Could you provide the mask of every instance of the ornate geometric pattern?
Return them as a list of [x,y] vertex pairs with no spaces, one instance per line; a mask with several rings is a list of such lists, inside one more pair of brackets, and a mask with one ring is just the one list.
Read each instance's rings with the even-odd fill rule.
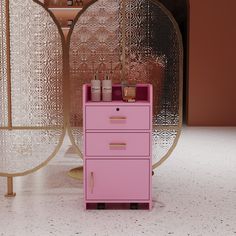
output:
[[[156,155],[152,158],[159,157],[163,157],[166,155],[173,145],[174,142],[177,137],[178,130],[174,128],[173,129],[169,128],[161,130],[160,128],[154,128],[153,131],[153,154]],[[158,160],[160,159],[155,158]]]
[[179,91],[181,78],[180,77],[180,69],[182,52],[181,45],[176,29],[171,20],[167,15],[162,6],[154,1],[138,0],[126,0],[126,7],[125,22],[126,28],[125,30],[126,34],[125,44],[126,54],[126,65],[125,69],[127,79],[131,81],[150,83],[153,85],[154,92],[153,141],[153,163],[156,163],[165,156],[174,144],[180,130],[182,120],[179,107],[181,106],[180,101],[182,96]]
[[[152,83],[154,90],[153,142],[153,163],[158,163],[161,159],[165,157],[174,146],[178,138],[180,132],[182,121],[181,108],[182,104],[180,104],[182,96],[180,89],[181,80],[182,52],[181,41],[177,29],[169,15],[158,1],[138,0],[114,1],[116,0],[98,0],[92,5],[81,15],[76,23],[71,37],[70,48],[70,71],[71,97],[70,124],[73,130],[72,134],[77,145],[80,149],[82,142],[82,134],[81,130],[82,122],[82,85],[88,82],[92,79],[94,72],[97,70],[101,72],[101,77],[110,69],[109,65],[112,60],[113,82],[120,82],[122,72],[124,72],[126,80],[141,83]],[[125,11],[123,11],[123,6],[125,6]],[[121,57],[125,54],[125,58]]]
[[0,127],[4,127],[8,125],[8,111],[7,82],[7,55],[6,36],[6,2],[1,0],[0,4],[1,8],[0,17]]
[[70,52],[69,50],[70,62],[70,125],[72,129],[71,133],[73,136],[76,143],[80,147],[82,147],[82,131],[82,87],[84,83],[89,83],[94,76],[94,75],[98,70],[101,80],[108,73],[111,77],[113,81],[119,81],[121,72],[121,63],[120,59],[122,51],[120,45],[121,40],[120,21],[120,6],[119,1],[112,0],[105,0],[101,1],[98,1],[91,5],[79,18],[75,25],[70,41]]
[[14,174],[23,173],[33,169],[39,166],[47,160],[54,152],[59,145],[63,138],[61,129],[56,130],[12,130],[14,131],[2,130],[0,132],[0,164],[0,173]]
[[12,105],[12,119],[13,126],[59,126],[63,124],[63,119],[62,72],[62,47],[61,38],[57,28],[50,15],[46,12],[44,8],[38,5],[31,0],[23,1],[15,0],[10,2],[11,54]]
[[[38,167],[49,159],[55,152],[61,144],[64,133],[63,88],[63,58],[62,41],[56,25],[53,21],[50,15],[43,7],[31,0],[10,0],[10,18],[11,82],[12,116],[12,120],[13,130],[4,130],[0,128],[0,175],[9,174],[15,175],[27,172]],[[1,103],[6,98],[2,91],[0,94]],[[5,37],[5,31],[2,36]],[[2,116],[0,123],[2,123]]]

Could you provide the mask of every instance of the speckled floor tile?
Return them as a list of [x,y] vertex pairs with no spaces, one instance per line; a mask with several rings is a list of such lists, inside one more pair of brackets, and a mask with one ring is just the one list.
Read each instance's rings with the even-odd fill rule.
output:
[[95,211],[83,211],[82,183],[67,176],[68,170],[77,166],[82,162],[69,150],[69,144],[67,140],[57,156],[48,166],[31,175],[17,178],[14,180],[17,197],[10,199],[5,198],[6,184],[5,178],[0,178],[0,236],[45,236],[49,235],[64,236],[76,235],[91,236],[138,236],[142,235],[149,236],[216,236],[236,236],[236,128],[184,128],[179,144],[168,161],[155,171],[153,182],[154,207],[152,211],[138,210],[117,210]]

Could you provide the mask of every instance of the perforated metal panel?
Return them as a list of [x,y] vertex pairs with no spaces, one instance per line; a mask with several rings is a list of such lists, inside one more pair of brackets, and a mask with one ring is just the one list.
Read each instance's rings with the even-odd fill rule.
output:
[[151,83],[154,89],[153,144],[153,163],[157,163],[163,158],[167,157],[175,144],[179,135],[182,122],[181,106],[182,96],[182,44],[180,34],[176,24],[168,11],[157,1],[135,0],[129,0],[124,4],[126,5],[125,16],[125,61],[126,79],[130,81],[135,81],[141,83]]
[[69,56],[70,66],[69,64],[70,72],[70,119],[71,133],[76,144],[81,151],[82,149],[82,87],[84,83],[89,83],[93,77],[95,72],[99,71],[99,77],[103,78],[107,72],[111,74],[112,79],[117,82],[120,81],[121,67],[121,63],[120,58],[122,53],[120,45],[121,41],[120,20],[121,22],[120,5],[119,1],[98,1],[91,5],[78,19],[71,35]]

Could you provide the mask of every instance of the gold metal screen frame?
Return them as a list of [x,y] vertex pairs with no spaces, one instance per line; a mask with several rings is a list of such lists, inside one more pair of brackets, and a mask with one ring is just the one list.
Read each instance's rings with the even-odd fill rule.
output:
[[[179,104],[178,109],[179,119],[178,126],[175,125],[171,126],[154,126],[161,130],[168,130],[172,128],[176,130],[177,134],[173,143],[171,147],[168,151],[158,162],[153,164],[153,170],[158,167],[168,159],[175,148],[178,142],[181,133],[183,116],[183,59],[183,54],[182,35],[179,28],[178,24],[169,10],[161,3],[157,0],[146,0],[153,3],[159,6],[163,12],[164,12],[171,22],[175,30],[178,39],[179,45],[179,53],[180,51],[179,58]],[[82,14],[93,4],[99,0],[94,0],[89,4],[77,15],[75,19],[72,27],[69,32],[67,39],[68,39],[67,46],[67,52],[69,53],[71,37],[73,33],[74,26],[79,19]],[[125,41],[126,39],[124,27],[125,27],[125,20],[123,20],[122,23],[122,63],[122,81],[125,77],[125,65],[124,67],[125,59]],[[68,126],[67,128],[70,139],[78,155],[83,159],[83,155],[81,151],[76,143],[72,133],[72,128],[69,121],[69,111],[67,114]],[[68,69],[66,73],[68,77],[67,91],[69,91],[70,83],[69,61],[68,59],[68,63],[66,67]],[[124,15],[125,13],[125,1],[122,1],[122,10],[123,19],[125,19]],[[70,103],[67,99],[68,105],[68,109],[70,109]],[[69,59],[69,55],[67,55],[68,57]]]
[[[34,172],[47,165],[52,158],[56,155],[60,148],[63,142],[66,132],[66,122],[65,118],[63,126],[48,126],[50,127],[45,126],[39,127],[41,126],[12,126],[12,122],[11,93],[11,68],[10,61],[11,63],[10,56],[10,27],[9,4],[10,0],[6,0],[6,27],[7,49],[7,65],[8,97],[8,127],[0,127],[0,130],[9,130],[9,132],[16,130],[55,130],[62,129],[62,134],[57,145],[52,153],[44,162],[37,166],[29,170],[22,172],[12,174],[6,173],[1,173],[0,171],[0,176],[4,177],[8,177],[8,183],[11,183],[8,187],[12,185],[12,181],[12,177],[23,176],[30,174]],[[66,94],[65,84],[66,84],[65,68],[64,64],[66,60],[65,54],[66,48],[66,44],[64,36],[60,26],[57,20],[53,14],[43,5],[43,3],[38,0],[31,0],[45,9],[44,10],[48,12],[56,26],[57,26],[58,32],[61,38],[63,58],[63,85],[63,92],[64,96],[63,101],[64,113],[64,117],[66,116],[66,112],[65,108],[67,103],[65,94]]]

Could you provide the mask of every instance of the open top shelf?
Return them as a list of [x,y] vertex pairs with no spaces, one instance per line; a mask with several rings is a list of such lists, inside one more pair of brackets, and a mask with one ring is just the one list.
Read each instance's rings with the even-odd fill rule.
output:
[[86,92],[84,96],[85,102],[88,104],[94,105],[99,104],[107,105],[111,105],[114,103],[121,105],[129,104],[130,105],[143,105],[151,102],[148,100],[150,99],[151,87],[153,87],[149,84],[137,84],[136,87],[136,101],[134,102],[127,102],[123,101],[122,96],[122,85],[120,84],[113,84],[112,87],[112,101],[110,102],[102,102],[104,101],[99,102],[95,102],[91,101],[91,85],[89,84],[84,84]]

